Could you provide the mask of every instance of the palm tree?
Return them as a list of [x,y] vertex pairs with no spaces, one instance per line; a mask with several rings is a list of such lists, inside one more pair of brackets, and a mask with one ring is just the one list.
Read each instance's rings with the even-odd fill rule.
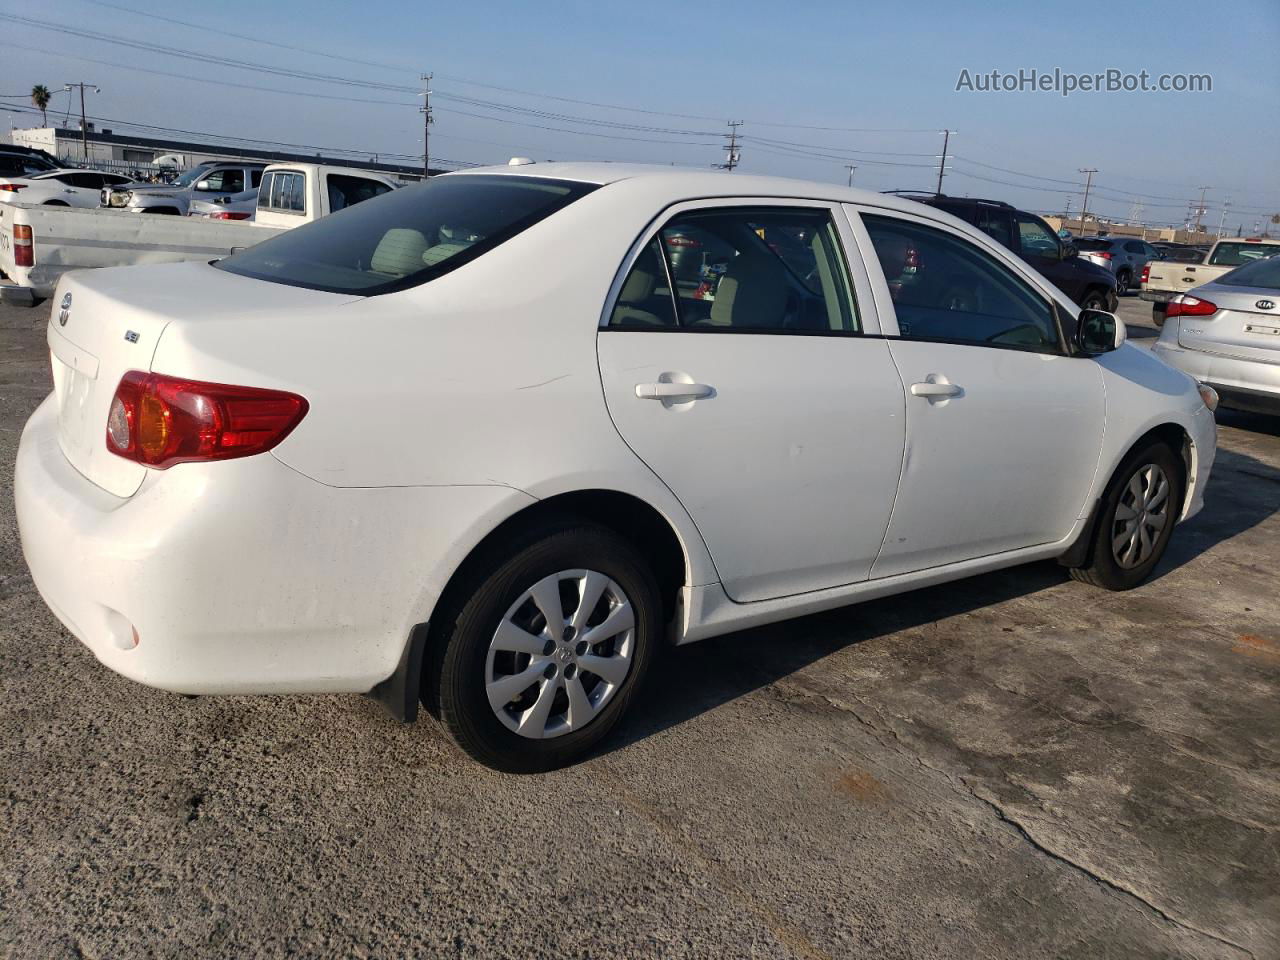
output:
[[42,126],[47,126],[47,121],[46,110],[51,98],[51,94],[48,88],[42,84],[38,84],[32,87],[31,96],[31,101],[35,107],[41,110],[42,116]]

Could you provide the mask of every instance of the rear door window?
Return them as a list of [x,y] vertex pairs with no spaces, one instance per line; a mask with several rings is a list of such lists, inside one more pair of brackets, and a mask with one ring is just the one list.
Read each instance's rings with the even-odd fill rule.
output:
[[[215,264],[218,269],[272,282],[338,293],[377,295],[417,286],[471,261],[597,188],[595,184],[511,175],[454,174],[434,177],[424,182],[384,194],[262,242]],[[278,170],[272,176],[271,197],[273,206],[281,192],[282,173],[301,181],[301,175]]]
[[846,269],[829,211],[824,209],[764,207],[700,209],[677,215],[666,224],[637,261],[624,282],[610,320],[610,327],[674,326],[699,332],[852,333],[859,327]]

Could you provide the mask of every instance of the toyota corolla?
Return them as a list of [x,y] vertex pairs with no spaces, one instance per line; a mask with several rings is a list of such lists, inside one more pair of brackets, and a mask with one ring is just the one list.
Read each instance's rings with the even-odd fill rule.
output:
[[1078,308],[1009,251],[956,218],[909,200],[815,183],[618,165],[540,165],[443,175],[288,232],[221,261],[73,272],[60,281],[48,330],[54,388],[24,428],[14,489],[25,557],[47,605],[105,666],[144,684],[190,694],[367,692],[407,720],[425,703],[471,756],[505,771],[541,770],[571,761],[595,745],[626,711],[659,648],[1026,562],[1056,557],[1081,579],[1107,589],[1133,588],[1151,575],[1178,523],[1198,511],[1215,451],[1214,392],[1131,345],[1114,315]]

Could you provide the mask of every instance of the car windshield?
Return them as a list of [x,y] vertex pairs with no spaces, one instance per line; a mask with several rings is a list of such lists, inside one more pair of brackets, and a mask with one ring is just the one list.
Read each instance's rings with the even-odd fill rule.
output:
[[255,245],[215,264],[219,269],[258,279],[324,291],[372,296],[422,284],[476,258],[595,189],[594,184],[506,175],[442,175],[420,184],[383,194]]
[[1268,257],[1275,253],[1280,251],[1280,246],[1255,242],[1240,241],[1238,242],[1221,242],[1214,248],[1213,253],[1209,260],[1210,265],[1238,266],[1256,260]]
[[212,164],[203,164],[192,168],[175,179],[172,183],[173,186],[186,187],[191,185],[211,169]]
[[1095,237],[1089,238],[1082,237],[1076,241],[1076,245],[1079,250],[1090,251],[1098,251],[1109,250],[1111,246],[1111,241]]
[[1262,288],[1280,290],[1280,255],[1250,262],[1218,278],[1215,283],[1223,285]]

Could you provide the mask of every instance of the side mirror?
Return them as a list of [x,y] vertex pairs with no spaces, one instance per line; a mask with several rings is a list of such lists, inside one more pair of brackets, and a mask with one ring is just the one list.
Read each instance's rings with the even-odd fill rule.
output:
[[1061,260],[1067,260],[1077,257],[1079,252],[1077,247],[1073,243],[1067,242],[1062,245],[1061,252]]
[[194,188],[198,191],[209,191],[212,189],[211,180],[205,179],[197,182]]
[[1096,355],[1118,349],[1127,340],[1127,331],[1123,322],[1114,314],[1104,311],[1092,309],[1085,309],[1080,311],[1077,322],[1075,338],[1075,345],[1080,352],[1087,355]]

